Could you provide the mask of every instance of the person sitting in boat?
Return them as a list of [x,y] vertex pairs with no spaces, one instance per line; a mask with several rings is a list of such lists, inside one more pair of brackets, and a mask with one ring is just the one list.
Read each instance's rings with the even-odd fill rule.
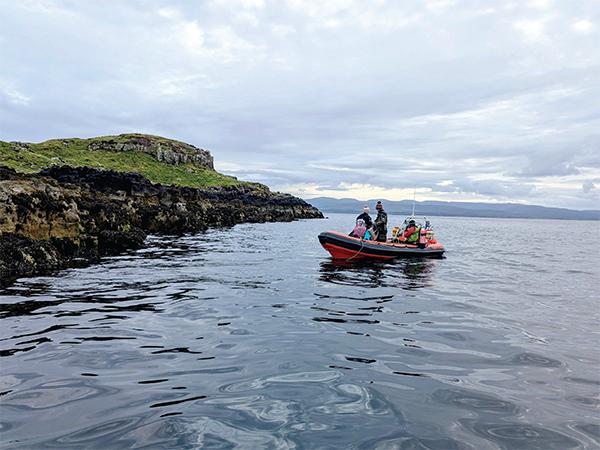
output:
[[356,225],[352,231],[349,235],[349,236],[363,239],[368,232],[364,219],[358,218],[356,221]]
[[411,219],[407,225],[404,231],[400,240],[405,243],[410,244],[417,244],[419,241],[421,226],[417,225],[414,219]]
[[387,221],[388,223],[387,213],[385,212],[381,201],[377,201],[376,208],[378,214],[374,222],[374,229],[377,241],[382,242],[386,242],[387,238]]
[[369,214],[370,210],[368,206],[369,205],[365,205],[363,209],[363,213],[362,213],[358,216],[356,220],[363,220],[367,229],[369,229],[373,226],[373,222],[372,219]]

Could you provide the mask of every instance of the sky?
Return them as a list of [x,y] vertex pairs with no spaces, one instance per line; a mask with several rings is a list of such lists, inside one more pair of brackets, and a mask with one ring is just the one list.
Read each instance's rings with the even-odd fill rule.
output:
[[584,209],[600,209],[600,0],[538,0],[528,1],[418,0],[395,1],[373,0],[209,0],[201,1],[0,0],[0,140],[35,142],[61,137],[85,137],[132,132],[150,133],[181,140],[212,151],[217,170],[306,198],[321,196],[358,198],[412,199],[414,188],[418,200],[515,202]]

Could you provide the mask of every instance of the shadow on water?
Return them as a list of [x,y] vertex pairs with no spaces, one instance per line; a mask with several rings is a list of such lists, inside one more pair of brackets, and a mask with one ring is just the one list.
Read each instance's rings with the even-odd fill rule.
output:
[[426,258],[412,258],[408,259],[400,259],[389,262],[366,261],[362,260],[353,261],[330,259],[320,262],[320,280],[329,283],[352,286],[373,288],[384,287],[400,288],[406,290],[413,290],[433,286],[434,270],[437,260]]

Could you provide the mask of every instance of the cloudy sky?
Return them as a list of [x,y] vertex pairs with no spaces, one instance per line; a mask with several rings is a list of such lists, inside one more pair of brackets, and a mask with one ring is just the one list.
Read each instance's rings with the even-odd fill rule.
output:
[[83,137],[130,132],[152,133],[186,141],[213,152],[218,170],[308,198],[316,196],[411,199],[415,187],[418,199],[510,201],[579,208],[600,208],[600,0],[471,1],[467,0],[386,1],[382,0],[226,0],[184,1],[0,0],[0,140],[39,141],[57,137]]

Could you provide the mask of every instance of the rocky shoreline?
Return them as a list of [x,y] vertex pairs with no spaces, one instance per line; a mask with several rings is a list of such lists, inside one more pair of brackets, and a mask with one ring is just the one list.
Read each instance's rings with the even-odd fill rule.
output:
[[253,184],[200,188],[155,184],[139,174],[126,173],[83,167],[52,167],[35,174],[25,174],[0,166],[0,284],[6,284],[18,277],[42,274],[83,263],[93,262],[103,256],[116,254],[143,246],[147,234],[200,232],[210,227],[230,226],[246,222],[272,222],[323,217],[320,211],[302,200],[287,194],[273,193],[265,186]]

